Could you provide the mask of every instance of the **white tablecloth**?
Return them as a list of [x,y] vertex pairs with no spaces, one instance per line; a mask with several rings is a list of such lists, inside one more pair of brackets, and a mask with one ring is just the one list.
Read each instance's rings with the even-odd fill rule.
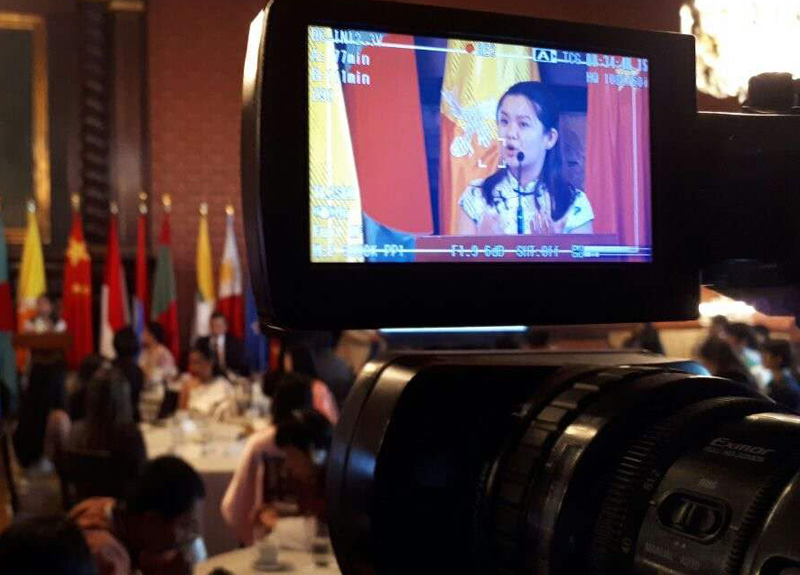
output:
[[242,425],[214,422],[209,425],[208,441],[201,445],[199,433],[190,433],[181,438],[180,442],[176,444],[171,426],[162,427],[145,424],[141,425],[148,456],[151,459],[162,455],[173,454],[184,459],[196,469],[203,479],[206,491],[203,513],[202,533],[209,555],[215,555],[238,548],[239,544],[232,529],[225,523],[219,509],[222,498],[239,462],[246,440],[240,437],[243,431]]
[[[208,575],[216,568],[221,567],[237,575],[260,575],[267,572],[254,569],[254,563],[258,555],[256,547],[248,547],[213,557],[195,567],[194,575]],[[287,563],[292,567],[290,571],[284,571],[284,573],[292,573],[298,575],[342,575],[332,553],[329,565],[325,567],[319,567],[314,564],[310,553],[298,551],[281,550],[278,559],[279,563]]]

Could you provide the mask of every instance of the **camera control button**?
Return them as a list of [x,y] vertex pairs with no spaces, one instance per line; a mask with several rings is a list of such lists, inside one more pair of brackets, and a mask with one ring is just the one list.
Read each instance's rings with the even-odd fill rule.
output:
[[724,507],[720,503],[681,493],[673,493],[664,500],[659,507],[658,514],[662,525],[680,533],[707,543],[716,537],[722,529],[726,516]]

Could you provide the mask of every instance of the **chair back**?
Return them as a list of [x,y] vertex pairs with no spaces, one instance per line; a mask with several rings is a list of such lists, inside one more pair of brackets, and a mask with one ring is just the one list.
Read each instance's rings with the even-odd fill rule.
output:
[[285,464],[285,459],[281,457],[265,454],[262,459],[264,470],[263,484],[264,504],[273,506],[283,515],[291,515],[297,513],[298,507],[296,498],[288,487],[289,480]]

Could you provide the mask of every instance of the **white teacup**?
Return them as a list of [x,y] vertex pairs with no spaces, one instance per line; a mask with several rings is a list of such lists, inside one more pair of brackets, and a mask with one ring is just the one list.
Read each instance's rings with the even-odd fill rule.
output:
[[278,563],[278,555],[279,549],[277,544],[272,537],[265,537],[257,543],[258,561],[259,563],[267,565],[273,565]]

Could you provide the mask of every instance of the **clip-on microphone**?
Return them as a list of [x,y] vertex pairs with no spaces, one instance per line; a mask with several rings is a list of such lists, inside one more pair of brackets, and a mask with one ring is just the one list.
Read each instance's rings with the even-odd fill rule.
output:
[[524,234],[524,216],[522,202],[521,177],[522,162],[524,161],[525,155],[522,151],[519,151],[516,157],[518,162],[517,187],[518,202],[517,215],[517,234]]

